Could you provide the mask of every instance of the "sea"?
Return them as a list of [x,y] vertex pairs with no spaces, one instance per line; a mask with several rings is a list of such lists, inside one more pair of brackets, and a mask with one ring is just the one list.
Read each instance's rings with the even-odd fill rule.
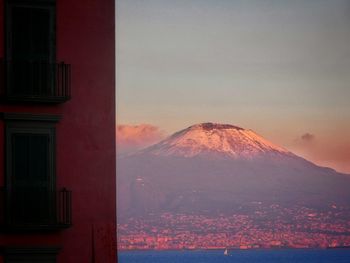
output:
[[185,251],[123,251],[118,253],[118,263],[350,263],[350,249],[280,249],[276,250],[235,250],[229,251],[229,255],[224,255],[224,250]]

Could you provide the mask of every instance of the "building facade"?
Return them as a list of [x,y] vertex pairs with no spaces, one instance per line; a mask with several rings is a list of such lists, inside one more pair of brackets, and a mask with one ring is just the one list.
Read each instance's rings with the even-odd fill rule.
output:
[[12,263],[17,262],[57,262],[61,263],[116,262],[115,226],[116,222],[116,197],[115,108],[115,7],[114,0],[0,0],[0,204],[0,262]]

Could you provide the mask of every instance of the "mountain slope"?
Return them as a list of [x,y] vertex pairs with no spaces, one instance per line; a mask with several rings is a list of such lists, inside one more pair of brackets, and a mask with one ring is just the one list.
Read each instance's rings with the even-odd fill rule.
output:
[[332,204],[348,205],[350,201],[350,176],[338,173],[331,169],[317,166],[266,140],[252,131],[230,125],[222,124],[203,123],[195,125],[178,132],[161,142],[129,156],[125,156],[118,159],[118,186],[119,196],[118,203],[120,214],[125,216],[164,212],[183,213],[211,213],[234,212],[248,206],[254,202],[260,202],[266,204],[278,204],[285,207],[296,205],[325,209]]

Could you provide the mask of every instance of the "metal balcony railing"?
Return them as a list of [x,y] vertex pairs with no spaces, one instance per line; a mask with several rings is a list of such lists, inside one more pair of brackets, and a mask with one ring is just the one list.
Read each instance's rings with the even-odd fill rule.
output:
[[0,188],[0,224],[4,230],[10,230],[22,229],[35,230],[52,230],[70,227],[72,223],[72,192],[64,188],[64,189],[57,191],[24,190],[8,191],[4,188]]
[[51,63],[39,61],[8,61],[3,63],[3,71],[1,75],[3,76],[3,88],[2,93],[4,98],[9,101],[45,102],[50,103],[50,102],[57,103],[66,101],[71,98],[71,66],[62,62],[60,63]]

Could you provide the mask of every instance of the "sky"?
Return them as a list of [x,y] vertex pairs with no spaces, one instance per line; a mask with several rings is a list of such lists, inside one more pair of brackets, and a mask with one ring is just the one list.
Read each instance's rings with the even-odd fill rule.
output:
[[350,0],[156,0],[117,0],[117,120],[120,137],[118,142],[123,142],[131,149],[152,143],[172,133],[197,123],[206,122],[228,123],[253,130],[267,139],[288,149],[320,165],[332,167],[339,171],[350,173]]

